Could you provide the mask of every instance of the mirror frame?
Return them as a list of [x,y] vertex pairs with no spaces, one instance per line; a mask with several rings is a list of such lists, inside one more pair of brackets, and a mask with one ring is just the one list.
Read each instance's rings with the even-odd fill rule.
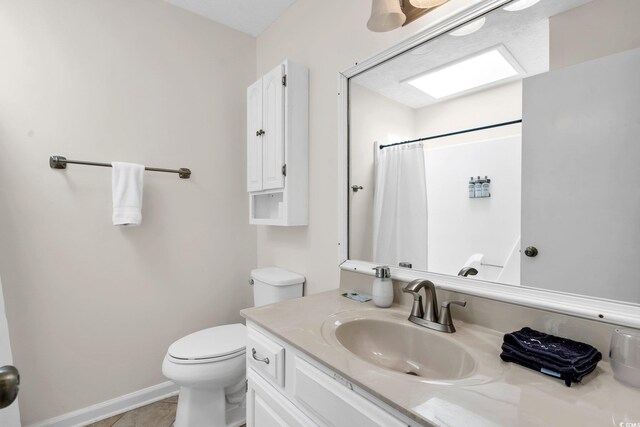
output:
[[[640,328],[640,305],[636,304],[520,286],[507,285],[477,280],[472,278],[462,278],[441,274],[395,267],[390,267],[392,279],[406,282],[416,279],[428,279],[434,282],[437,288],[508,303],[587,319],[617,325]],[[345,69],[338,74],[339,124],[339,191],[340,228],[339,230],[340,266],[342,270],[373,276],[374,262],[348,259],[349,224],[349,79],[438,36],[506,4],[512,0],[470,0],[457,9],[436,20],[418,33],[366,60]]]

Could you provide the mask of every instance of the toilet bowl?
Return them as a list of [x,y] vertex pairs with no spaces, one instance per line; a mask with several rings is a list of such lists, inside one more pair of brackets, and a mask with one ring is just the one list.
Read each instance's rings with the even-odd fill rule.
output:
[[[246,384],[245,359],[247,334],[245,325],[240,324],[229,324],[206,329],[188,335],[174,342],[169,348],[163,362],[162,369],[163,374],[180,387],[178,405],[174,427],[237,427],[243,425],[246,419],[246,406],[245,402]],[[302,296],[303,290],[304,276],[278,268],[253,269],[250,282],[254,288],[254,305],[259,306]]]
[[164,375],[180,387],[179,401],[174,427],[192,427],[221,426],[236,427],[245,423],[245,404],[244,399],[246,328],[241,324],[231,324],[202,330],[184,337],[171,345],[165,357],[162,368]]

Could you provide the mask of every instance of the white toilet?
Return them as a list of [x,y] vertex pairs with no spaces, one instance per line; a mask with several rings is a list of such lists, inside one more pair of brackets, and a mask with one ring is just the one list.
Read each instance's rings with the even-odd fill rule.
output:
[[[245,396],[245,365],[246,327],[241,324],[230,324],[207,329],[196,332],[179,339],[170,346],[164,360],[162,368],[163,374],[180,387],[178,406],[174,427],[235,427],[244,425],[246,417]],[[256,269],[251,272],[251,282],[254,286],[254,306],[264,305],[303,296],[304,276],[283,269],[271,267]]]

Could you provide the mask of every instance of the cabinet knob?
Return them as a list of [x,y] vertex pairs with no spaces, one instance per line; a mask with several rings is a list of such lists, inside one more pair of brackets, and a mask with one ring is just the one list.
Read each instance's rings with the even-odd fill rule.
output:
[[261,129],[257,131],[256,132],[256,136],[261,136],[265,134],[265,131]]
[[530,246],[525,249],[524,254],[528,257],[535,257],[538,255],[538,251],[537,248],[533,246]]

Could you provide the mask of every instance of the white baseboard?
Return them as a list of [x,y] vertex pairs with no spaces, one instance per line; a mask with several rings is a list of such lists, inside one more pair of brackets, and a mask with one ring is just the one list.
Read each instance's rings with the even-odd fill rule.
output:
[[163,383],[134,392],[100,403],[53,418],[48,419],[28,426],[26,427],[79,427],[111,417],[174,395],[178,394],[179,387],[172,382],[168,381]]

